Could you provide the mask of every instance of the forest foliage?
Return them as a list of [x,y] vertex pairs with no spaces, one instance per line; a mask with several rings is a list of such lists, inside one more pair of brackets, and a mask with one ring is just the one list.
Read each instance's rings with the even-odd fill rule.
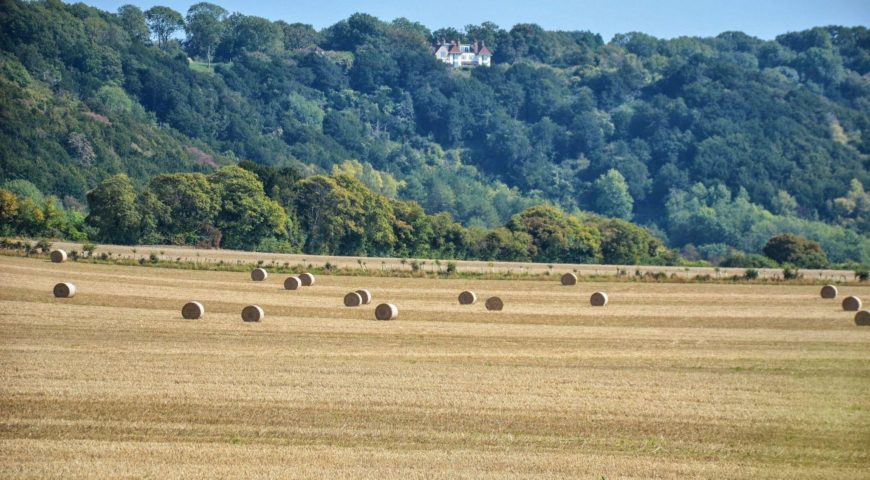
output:
[[[683,37],[665,40],[637,32],[616,35],[609,42],[590,32],[552,32],[528,23],[504,29],[490,23],[434,30],[404,18],[386,22],[360,12],[326,29],[232,13],[215,4],[199,3],[182,13],[160,6],[143,11],[129,4],[112,13],[56,0],[10,0],[0,3],[0,177],[5,183],[27,180],[69,220],[66,235],[94,235],[102,239],[196,243],[220,235],[224,247],[294,249],[320,253],[416,255],[582,261],[649,257],[639,242],[611,254],[608,239],[631,238],[642,231],[690,259],[722,260],[738,251],[760,254],[772,236],[790,232],[820,243],[831,262],[870,261],[870,173],[870,33],[866,28],[824,27],[784,34],[769,42],[731,31],[709,38]],[[493,67],[454,71],[429,56],[429,43],[441,39],[484,42],[494,52]],[[99,212],[100,195],[116,196],[127,211]],[[219,168],[252,160],[244,169]],[[556,236],[537,224],[558,225]],[[254,215],[241,224],[236,217],[244,212]],[[127,236],[107,231],[112,222]]]
[[54,197],[44,197],[32,183],[22,180],[10,181],[0,189],[0,236],[19,232],[35,237],[59,236],[81,240],[91,239],[112,244],[167,244],[291,253],[302,251],[315,254],[553,262],[632,264],[673,264],[679,260],[673,251],[665,247],[650,231],[625,221],[591,215],[576,217],[551,206],[535,205],[513,216],[506,225],[491,229],[460,226],[448,213],[426,214],[417,202],[390,199],[367,188],[360,180],[346,174],[302,176],[290,167],[278,169],[245,161],[239,166],[226,166],[210,174],[196,173],[161,174],[152,178],[146,187],[137,190],[126,174],[111,175],[87,194],[89,215],[82,217],[76,209],[64,209]]

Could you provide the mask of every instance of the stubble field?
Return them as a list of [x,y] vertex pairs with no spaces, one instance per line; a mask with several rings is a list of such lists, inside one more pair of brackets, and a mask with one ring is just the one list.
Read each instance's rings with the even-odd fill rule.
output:
[[[315,286],[297,291],[283,291],[283,276],[271,275],[264,283],[251,282],[246,274],[68,263],[0,256],[0,478],[687,478],[870,478],[870,327],[857,327],[837,301],[819,299],[817,286],[619,283],[584,283],[565,288],[556,281],[441,280],[407,278],[318,276]],[[367,287],[375,297],[373,304],[351,309],[341,306],[344,293]],[[374,321],[373,309],[381,300],[397,304],[401,315],[392,322]],[[267,314],[262,324],[243,324],[238,313],[247,304],[260,304]],[[182,320],[179,309],[189,299],[204,302],[207,314],[200,320]],[[79,287],[74,299],[56,299],[50,294],[53,284],[69,280]],[[612,303],[603,309],[588,306],[589,293],[606,290]],[[505,311],[487,313],[481,301],[492,294],[504,298]],[[482,300],[472,306],[459,306],[455,297],[464,289],[474,290]],[[870,299],[869,287],[843,287],[840,292]]]

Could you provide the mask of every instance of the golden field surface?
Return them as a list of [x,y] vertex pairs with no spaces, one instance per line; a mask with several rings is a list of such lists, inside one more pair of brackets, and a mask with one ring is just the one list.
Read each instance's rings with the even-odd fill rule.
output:
[[[838,300],[821,300],[818,286],[637,283],[582,283],[566,288],[553,281],[516,281],[318,276],[313,287],[287,292],[278,274],[256,284],[247,274],[101,265],[0,256],[0,478],[719,478],[870,478],[870,327],[855,327],[852,313],[841,311]],[[342,307],[342,295],[359,287],[373,291],[374,303],[356,308]],[[202,301],[207,312],[202,320],[182,320],[179,309],[189,300]],[[239,311],[248,304],[260,304],[267,315],[262,323],[242,323]],[[399,306],[398,320],[374,321],[374,305],[386,301]],[[73,299],[56,299],[50,294],[54,283],[72,281],[79,290]],[[482,301],[494,294],[505,300],[504,312],[486,312]],[[610,295],[608,307],[591,308],[588,296],[598,289]],[[459,306],[456,295],[469,288],[481,299],[473,306]],[[870,287],[846,287],[839,294],[870,298]]]

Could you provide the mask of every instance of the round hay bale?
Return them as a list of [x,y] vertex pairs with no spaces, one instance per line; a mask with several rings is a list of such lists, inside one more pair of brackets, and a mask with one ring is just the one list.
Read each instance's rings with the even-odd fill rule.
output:
[[476,303],[477,297],[475,293],[471,291],[464,291],[459,294],[458,300],[460,305],[471,305]]
[[305,273],[299,274],[299,279],[301,280],[302,284],[302,286],[310,286],[314,285],[315,281],[315,277],[310,273]]
[[398,310],[396,306],[392,304],[384,303],[377,306],[375,310],[375,316],[377,320],[383,320],[383,321],[396,319],[398,315]]
[[854,296],[850,296],[843,299],[842,306],[843,310],[848,311],[857,311],[861,309],[862,303],[860,298]]
[[590,298],[590,302],[592,306],[606,306],[609,300],[607,294],[603,292],[594,292]]
[[826,285],[820,290],[821,298],[826,299],[833,299],[837,297],[838,292],[837,288],[833,285]]
[[485,305],[486,309],[492,311],[501,311],[504,305],[503,301],[498,297],[491,297],[486,300]]
[[299,289],[302,285],[300,278],[295,276],[291,276],[286,278],[284,282],[284,288],[288,290],[295,290]]
[[255,268],[251,273],[251,279],[254,281],[263,281],[267,278],[268,274],[266,270],[262,268]]
[[562,275],[561,280],[561,284],[564,286],[571,286],[576,285],[577,281],[577,277],[576,274],[570,272]]
[[182,309],[182,317],[185,319],[199,319],[204,315],[205,311],[204,307],[201,302],[192,301],[185,304]]
[[355,307],[360,306],[363,302],[362,296],[357,292],[350,292],[344,296],[344,305],[347,307]]
[[60,249],[56,249],[51,252],[50,255],[51,262],[56,263],[64,263],[67,259],[67,254],[64,250]]
[[362,300],[362,304],[370,304],[372,301],[372,295],[369,290],[365,289],[359,289],[361,290],[356,290],[356,291],[360,296]]
[[265,315],[263,310],[260,306],[254,305],[249,305],[244,308],[241,313],[242,320],[245,322],[259,322],[263,319]]
[[870,310],[863,310],[857,312],[854,319],[856,326],[870,326]]
[[54,286],[53,291],[54,296],[58,298],[71,298],[75,296],[76,292],[76,287],[73,283],[65,282],[63,283],[59,283]]

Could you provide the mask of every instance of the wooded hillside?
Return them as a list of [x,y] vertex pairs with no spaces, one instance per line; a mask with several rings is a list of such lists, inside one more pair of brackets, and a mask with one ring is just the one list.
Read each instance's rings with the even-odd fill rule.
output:
[[[722,259],[737,249],[757,254],[772,236],[789,231],[820,242],[832,261],[870,261],[870,173],[870,34],[866,28],[827,27],[784,34],[768,42],[730,31],[713,38],[657,39],[641,33],[619,34],[608,42],[591,32],[551,32],[526,23],[504,29],[490,23],[435,31],[403,18],[388,23],[360,13],[321,31],[305,25],[246,16],[203,2],[182,13],[160,6],[144,12],[130,5],[113,12],[55,1],[4,0],[0,8],[0,177],[21,200],[24,179],[65,207],[88,215],[86,193],[114,174],[126,173],[137,198],[145,198],[161,172],[200,172],[214,179],[216,168],[245,160],[306,176],[335,173],[337,178],[354,178],[387,201],[414,200],[430,215],[446,212],[464,227],[507,228],[529,207],[548,202],[582,222],[595,218],[584,211],[646,225],[663,243],[691,258]],[[441,39],[484,42],[494,54],[492,68],[454,70],[429,55],[429,44]],[[316,234],[294,201],[264,187],[297,230],[286,239],[293,248],[308,248]],[[215,223],[195,225],[199,239]]]

